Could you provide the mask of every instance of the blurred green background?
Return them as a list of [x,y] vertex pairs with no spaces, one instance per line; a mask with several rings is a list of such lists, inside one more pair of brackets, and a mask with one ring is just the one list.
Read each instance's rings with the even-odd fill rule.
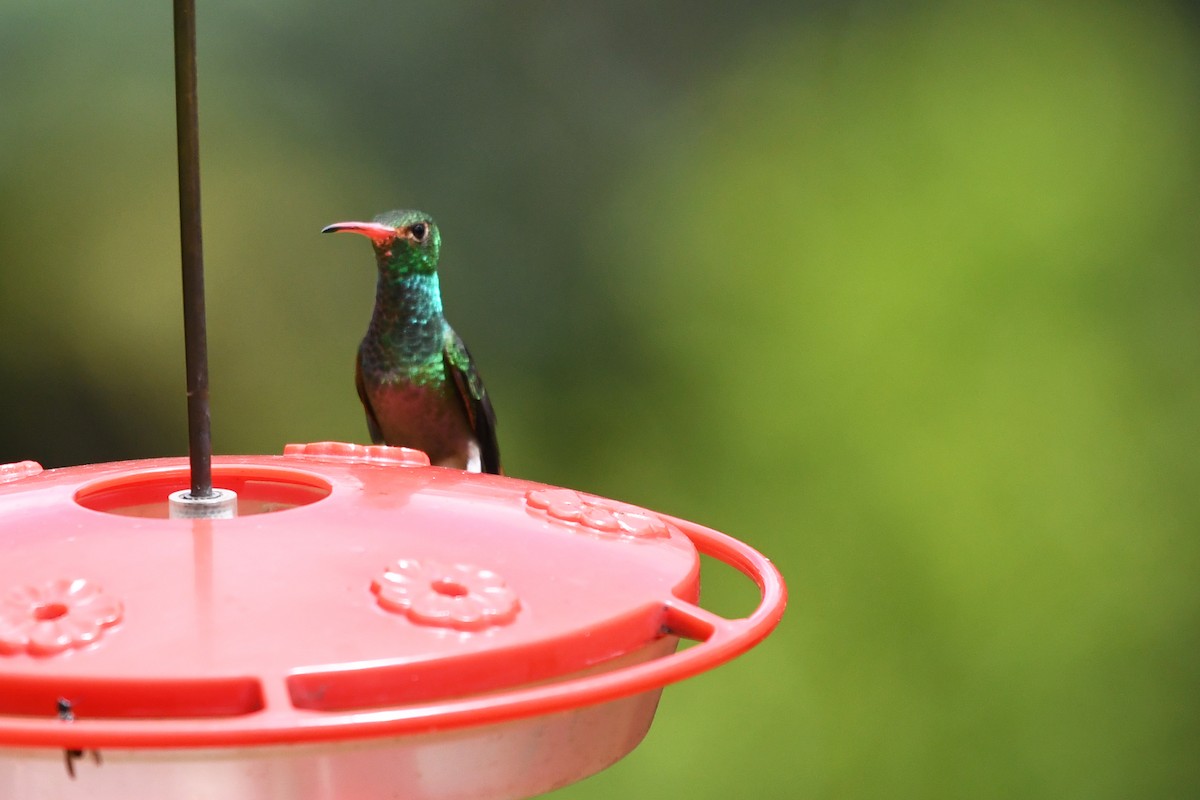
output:
[[[628,500],[703,522],[749,541],[774,558],[791,583],[791,609],[764,646],[712,673],[668,689],[647,742],[619,765],[553,797],[1126,798],[1200,795],[1200,709],[1197,705],[1200,574],[1200,13],[1188,3],[864,3],[323,3],[200,2],[200,96],[214,438],[218,453],[278,453],[286,442],[367,438],[352,384],[352,357],[369,315],[375,276],[363,241],[317,235],[323,224],[411,205],[434,213],[444,233],[442,280],[448,314],[479,360],[497,407],[509,472]],[[0,462],[30,458],[49,466],[184,453],[185,444],[169,5],[2,2],[0,28]],[[728,614],[746,611],[755,598],[743,579],[718,569],[705,574],[707,604]]]

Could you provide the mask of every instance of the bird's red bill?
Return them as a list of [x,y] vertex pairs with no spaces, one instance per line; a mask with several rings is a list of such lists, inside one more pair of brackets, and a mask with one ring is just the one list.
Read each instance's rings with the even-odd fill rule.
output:
[[397,230],[390,226],[378,223],[352,221],[331,224],[322,229],[322,233],[339,232],[348,232],[360,234],[366,236],[378,245],[385,245],[395,239],[397,235]]

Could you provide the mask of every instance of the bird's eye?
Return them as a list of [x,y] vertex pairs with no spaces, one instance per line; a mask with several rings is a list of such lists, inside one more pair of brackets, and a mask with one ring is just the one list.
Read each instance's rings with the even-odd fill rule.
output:
[[423,243],[427,237],[428,231],[427,224],[419,222],[410,226],[409,230],[416,242]]

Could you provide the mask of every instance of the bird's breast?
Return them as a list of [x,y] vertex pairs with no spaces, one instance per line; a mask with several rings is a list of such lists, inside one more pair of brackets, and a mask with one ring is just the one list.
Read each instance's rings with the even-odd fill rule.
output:
[[428,453],[432,464],[466,469],[474,439],[465,410],[454,387],[445,381],[415,382],[411,381],[381,382],[376,383],[368,380],[365,384],[366,391],[385,442],[391,445],[413,447]]

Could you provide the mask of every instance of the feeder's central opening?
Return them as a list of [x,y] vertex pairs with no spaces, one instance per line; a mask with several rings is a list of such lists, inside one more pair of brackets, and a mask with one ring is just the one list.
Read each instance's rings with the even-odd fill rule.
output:
[[38,606],[34,608],[33,613],[34,618],[40,621],[47,621],[54,620],[66,615],[68,609],[66,605],[62,603],[46,603]]
[[[237,495],[237,517],[285,510],[309,504],[327,497],[332,491],[331,484],[319,476],[308,472],[249,464],[214,466],[213,479],[216,486],[234,491]],[[165,470],[129,472],[92,483],[78,490],[74,498],[82,506],[97,511],[135,517],[169,518],[168,496],[173,492],[189,488],[189,474],[186,468]]]
[[431,587],[437,593],[445,596],[454,597],[459,597],[464,596],[469,593],[467,587],[460,583],[449,578],[442,578],[432,582]]

